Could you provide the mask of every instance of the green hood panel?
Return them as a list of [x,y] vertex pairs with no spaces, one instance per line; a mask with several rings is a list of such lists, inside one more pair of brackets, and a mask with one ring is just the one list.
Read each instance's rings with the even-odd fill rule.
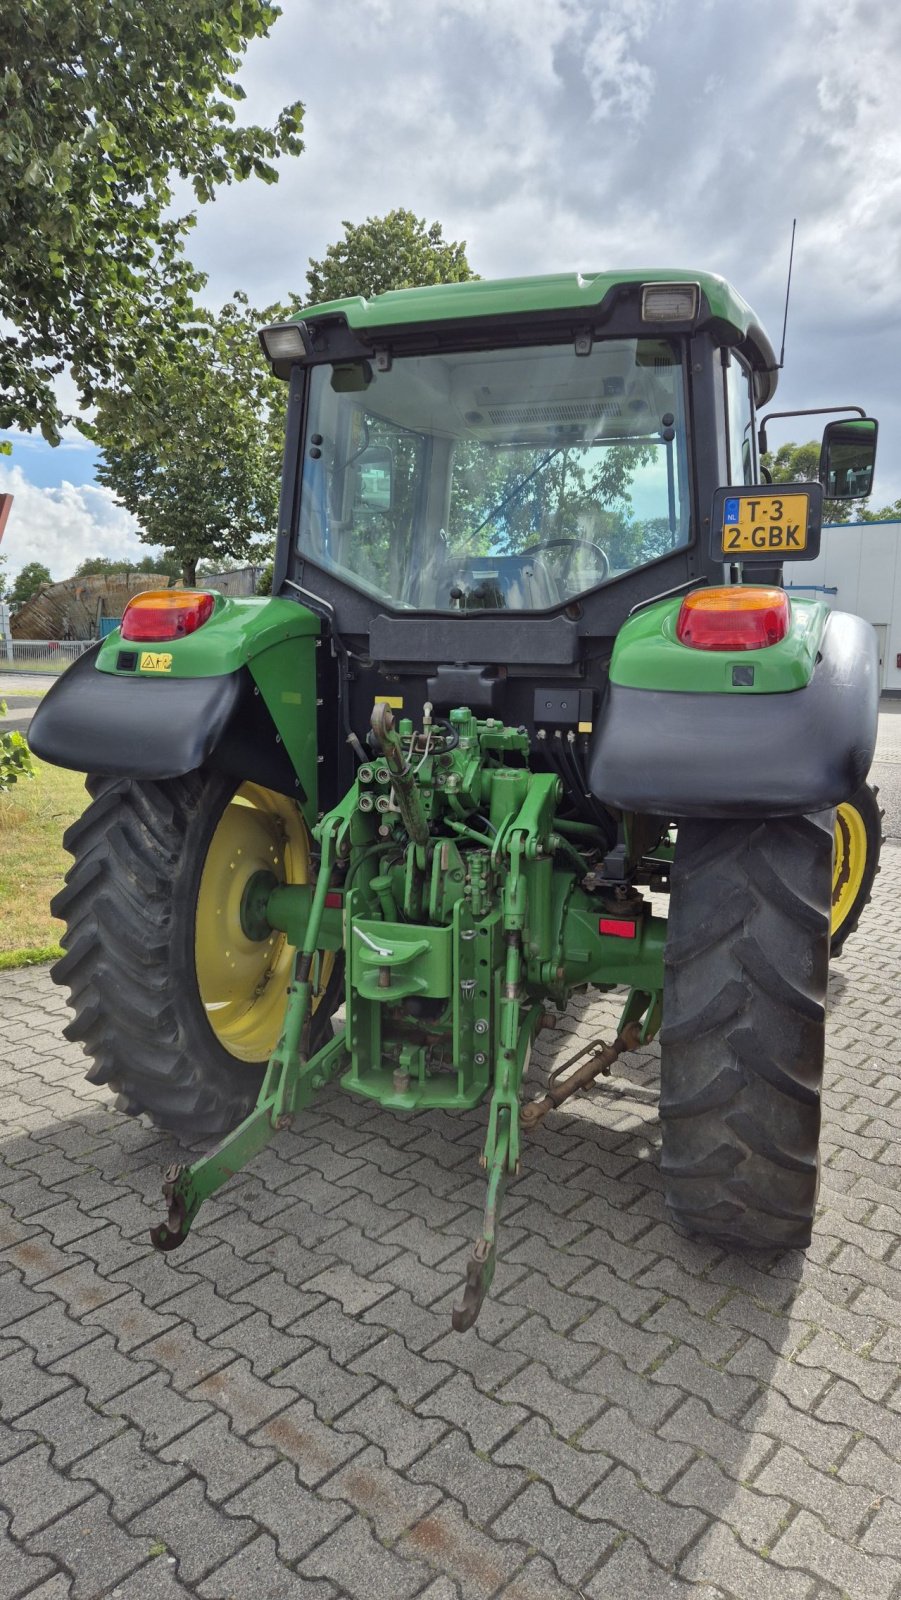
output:
[[[611,662],[610,681],[623,687],[660,690],[751,695],[782,693],[805,687],[810,682],[829,609],[824,602],[791,598],[792,624],[787,637],[778,644],[759,649],[734,652],[703,650],[681,644],[675,635],[681,599],[666,600],[643,609],[625,623],[617,637]],[[754,666],[754,685],[737,686],[732,683],[732,668]]]

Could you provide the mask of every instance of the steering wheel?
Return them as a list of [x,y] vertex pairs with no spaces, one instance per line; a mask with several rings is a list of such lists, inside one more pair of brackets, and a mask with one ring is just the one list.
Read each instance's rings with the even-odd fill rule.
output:
[[[522,556],[530,556],[554,549],[568,548],[572,551],[580,547],[590,550],[598,560],[598,575],[595,581],[600,583],[609,573],[609,560],[604,550],[592,541],[576,536],[565,536],[542,541],[518,553]],[[566,571],[564,578],[568,577],[569,567],[571,563],[567,563]]]

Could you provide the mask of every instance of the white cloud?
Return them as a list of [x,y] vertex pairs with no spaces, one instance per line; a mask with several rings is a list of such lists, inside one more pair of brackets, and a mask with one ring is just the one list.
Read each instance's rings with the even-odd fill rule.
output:
[[58,488],[40,488],[29,482],[22,467],[0,464],[0,493],[12,493],[14,500],[0,551],[8,560],[3,574],[10,579],[30,561],[39,561],[48,567],[55,581],[69,576],[84,558],[102,554],[114,559],[143,559],[152,549],[137,539],[135,519],[115,502],[112,492],[96,485],[77,487],[65,481]]

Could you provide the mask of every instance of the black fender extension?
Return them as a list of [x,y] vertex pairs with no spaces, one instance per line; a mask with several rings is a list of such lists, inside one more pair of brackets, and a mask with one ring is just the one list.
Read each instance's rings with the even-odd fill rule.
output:
[[850,798],[867,776],[875,748],[879,692],[877,643],[873,628],[857,616],[835,611],[827,618],[820,653],[807,687],[778,694],[702,693],[641,689],[609,685],[596,722],[587,764],[590,790],[605,804],[624,810],[675,817],[730,817],[794,815],[826,810]]
[[97,671],[94,664],[100,644],[73,663],[47,693],[33,716],[28,734],[29,746],[38,757],[56,765],[92,774],[149,779],[175,778],[204,766],[300,799],[306,798],[271,716],[246,666],[228,674],[199,678],[129,677]]

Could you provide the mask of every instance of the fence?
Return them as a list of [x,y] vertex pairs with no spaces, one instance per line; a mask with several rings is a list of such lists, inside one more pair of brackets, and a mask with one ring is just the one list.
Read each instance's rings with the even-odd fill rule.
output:
[[0,639],[0,673],[11,671],[29,671],[41,673],[59,673],[93,646],[94,641]]

